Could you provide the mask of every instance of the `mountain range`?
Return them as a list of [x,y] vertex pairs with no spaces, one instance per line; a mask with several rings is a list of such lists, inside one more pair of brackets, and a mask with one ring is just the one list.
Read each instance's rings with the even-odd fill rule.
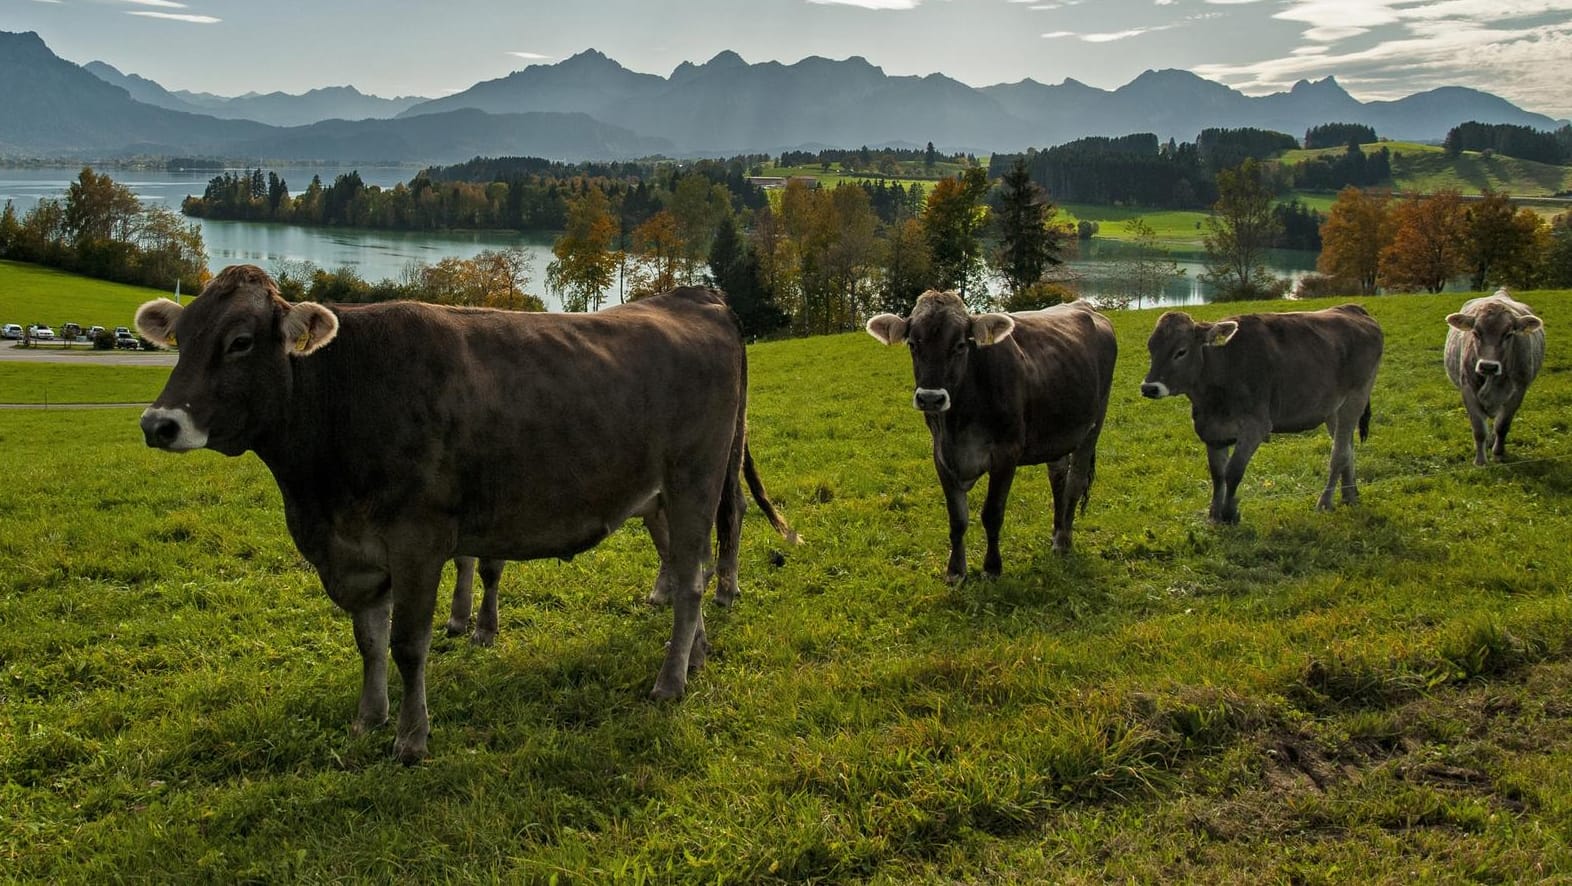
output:
[[619,159],[647,156],[722,156],[832,147],[934,145],[944,150],[985,153],[1047,147],[1084,136],[1154,132],[1163,140],[1193,141],[1203,128],[1251,126],[1299,135],[1312,126],[1328,122],[1368,123],[1384,138],[1438,142],[1452,126],[1471,120],[1551,129],[1562,123],[1479,91],[1448,86],[1394,101],[1360,102],[1332,79],[1299,82],[1289,91],[1255,98],[1183,70],[1148,71],[1113,91],[1067,79],[1057,86],[1028,81],[975,88],[943,75],[892,76],[860,57],[749,64],[734,52],[722,52],[703,64],[682,63],[668,77],[632,72],[598,51],[588,50],[555,64],[539,64],[438,99],[378,98],[347,87],[232,97],[172,90],[101,62],[78,65],[55,56],[36,33],[0,33],[0,158],[106,159],[129,155],[204,156],[239,162],[282,161],[450,163],[478,156],[529,155],[564,160]]

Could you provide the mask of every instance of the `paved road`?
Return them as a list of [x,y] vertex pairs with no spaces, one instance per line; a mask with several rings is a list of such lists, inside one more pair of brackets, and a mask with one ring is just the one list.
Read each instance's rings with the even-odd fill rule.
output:
[[179,354],[172,351],[143,352],[95,351],[83,348],[66,349],[44,346],[24,349],[7,342],[0,345],[0,361],[59,363],[136,366],[173,366]]

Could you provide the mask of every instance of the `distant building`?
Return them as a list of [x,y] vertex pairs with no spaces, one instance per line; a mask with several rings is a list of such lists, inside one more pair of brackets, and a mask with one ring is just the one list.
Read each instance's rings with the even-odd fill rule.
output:
[[799,181],[811,190],[820,187],[818,179],[812,176],[793,176],[789,177],[769,176],[752,176],[747,179],[749,183],[757,187],[768,190],[785,188],[790,181]]

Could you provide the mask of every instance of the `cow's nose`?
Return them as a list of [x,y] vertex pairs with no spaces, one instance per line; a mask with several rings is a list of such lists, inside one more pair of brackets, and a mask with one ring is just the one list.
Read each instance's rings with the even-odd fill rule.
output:
[[913,402],[914,407],[925,412],[942,412],[950,408],[950,396],[945,389],[933,389],[919,388],[914,391]]
[[1476,370],[1480,375],[1491,376],[1495,376],[1501,374],[1501,365],[1498,361],[1480,360],[1476,364]]
[[1166,392],[1165,386],[1160,383],[1145,382],[1141,384],[1140,389],[1143,397],[1151,399],[1158,399],[1163,397]]
[[180,424],[171,418],[164,416],[145,415],[141,420],[140,424],[143,431],[146,443],[149,447],[160,448],[167,448],[176,440],[180,433]]

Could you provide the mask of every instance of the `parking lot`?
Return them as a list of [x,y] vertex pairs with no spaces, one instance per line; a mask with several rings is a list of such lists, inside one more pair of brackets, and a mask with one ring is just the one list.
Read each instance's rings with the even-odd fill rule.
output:
[[16,342],[0,342],[0,361],[76,363],[136,366],[173,366],[179,355],[173,351],[108,351],[94,350],[83,342],[69,347],[57,342],[39,342],[28,348],[18,347]]

